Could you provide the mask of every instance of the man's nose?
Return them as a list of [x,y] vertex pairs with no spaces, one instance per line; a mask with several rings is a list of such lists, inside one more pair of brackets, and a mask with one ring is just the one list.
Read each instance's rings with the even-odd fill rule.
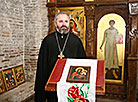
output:
[[63,22],[62,25],[66,25],[66,22]]

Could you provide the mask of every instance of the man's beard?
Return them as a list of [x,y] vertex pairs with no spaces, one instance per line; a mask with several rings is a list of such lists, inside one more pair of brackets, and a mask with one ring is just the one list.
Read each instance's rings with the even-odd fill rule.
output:
[[[61,28],[60,28],[56,26],[56,30],[60,33],[63,34],[67,34],[69,32],[69,28],[65,26],[61,26]],[[66,27],[66,29],[61,29],[62,27]]]

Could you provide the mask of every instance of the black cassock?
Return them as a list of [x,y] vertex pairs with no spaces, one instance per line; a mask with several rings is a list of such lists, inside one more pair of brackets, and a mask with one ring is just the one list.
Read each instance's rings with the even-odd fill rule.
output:
[[[56,38],[55,33],[55,32],[51,34],[50,34],[44,38],[44,40],[42,42],[39,54],[37,66],[36,78],[35,85],[35,101],[38,102],[45,102],[45,99],[48,98],[48,102],[50,102],[51,99],[55,99],[51,102],[57,101],[57,97],[55,92],[46,92],[45,89],[46,82],[47,82],[50,75],[56,62],[58,58],[59,53],[60,54]],[[86,58],[86,55],[81,41],[76,35],[69,33],[69,37],[67,43],[63,52],[65,58]],[[59,43],[61,47],[61,51],[63,47],[63,46],[67,36],[65,33],[62,39],[62,34],[61,34],[57,32],[58,40],[59,38]]]

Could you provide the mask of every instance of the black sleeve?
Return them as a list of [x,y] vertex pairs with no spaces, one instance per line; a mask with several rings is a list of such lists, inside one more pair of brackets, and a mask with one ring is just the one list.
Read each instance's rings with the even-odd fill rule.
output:
[[82,43],[80,39],[79,38],[78,51],[77,56],[78,58],[82,58],[82,59],[86,58],[86,54]]
[[34,88],[35,92],[35,102],[41,102],[39,101],[43,102],[45,100],[46,94],[45,89],[45,85],[48,79],[47,74],[47,69],[46,71],[48,60],[47,54],[48,52],[47,47],[48,47],[46,42],[45,39],[44,39],[41,45],[41,47],[39,53],[37,65],[36,77],[35,84],[35,90]]

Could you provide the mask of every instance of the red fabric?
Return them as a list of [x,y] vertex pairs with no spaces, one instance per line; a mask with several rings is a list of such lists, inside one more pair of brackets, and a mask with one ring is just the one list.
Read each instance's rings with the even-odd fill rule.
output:
[[97,67],[97,72],[96,85],[98,85],[104,87],[104,78],[105,80],[104,73],[104,60],[98,60]]
[[[49,83],[58,82],[60,79],[62,75],[64,67],[66,63],[67,59],[59,59],[56,64],[52,73],[49,80]],[[96,85],[103,87],[104,87],[104,78],[105,80],[104,73],[104,61],[102,60],[98,60],[97,67],[97,72]]]
[[58,82],[60,79],[62,75],[64,67],[66,63],[66,59],[59,59],[55,65],[54,70],[53,70],[51,75],[53,76],[50,76],[49,82]]

